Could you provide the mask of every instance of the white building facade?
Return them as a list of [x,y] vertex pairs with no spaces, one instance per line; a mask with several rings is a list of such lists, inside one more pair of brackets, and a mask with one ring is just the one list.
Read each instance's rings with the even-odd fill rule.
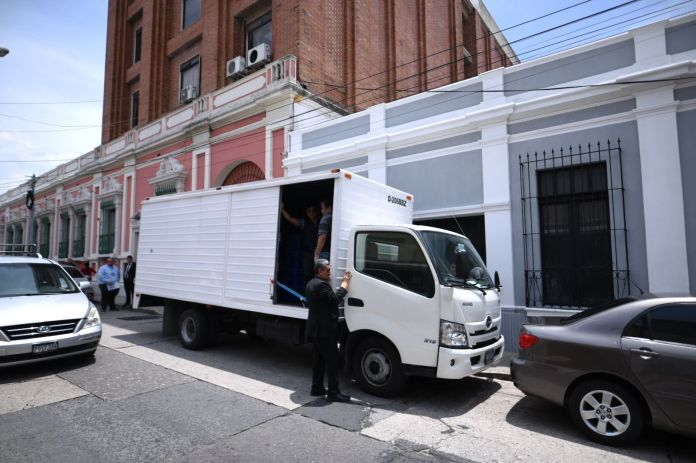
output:
[[520,323],[531,317],[562,317],[572,310],[643,292],[662,293],[696,293],[696,182],[696,100],[696,13],[651,24],[604,40],[511,67],[499,69],[433,91],[378,106],[309,129],[292,132],[284,165],[289,175],[341,167],[414,194],[415,216],[419,222],[466,232],[484,255],[490,271],[499,271],[504,289],[502,295],[508,337],[516,338]]

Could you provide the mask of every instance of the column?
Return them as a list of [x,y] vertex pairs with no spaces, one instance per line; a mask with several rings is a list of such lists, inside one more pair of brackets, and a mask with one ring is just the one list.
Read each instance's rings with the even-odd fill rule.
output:
[[85,217],[84,237],[83,235],[84,242],[84,250],[83,254],[85,259],[89,259],[91,255],[91,244],[92,236],[91,232],[92,228],[91,224],[93,219],[91,215],[92,206],[86,205],[84,207]]
[[641,93],[636,95],[638,128],[645,228],[649,291],[653,293],[689,293],[689,272],[687,258],[684,204],[676,112],[676,103],[673,98],[673,86],[668,86]]
[[68,224],[68,257],[73,258],[73,243],[75,224],[75,215],[73,207],[69,207],[68,210],[69,223]]
[[[37,230],[35,238],[35,241],[38,247],[37,252],[40,252],[41,245],[43,244],[42,241],[43,222],[40,217],[37,220]],[[33,223],[32,226],[33,228]]]
[[498,270],[503,288],[501,295],[501,302],[503,306],[511,307],[515,306],[516,297],[514,283],[514,271],[512,237],[512,217],[510,201],[509,161],[507,124],[504,120],[493,125],[482,128],[482,140],[484,144],[482,150],[482,167],[484,206],[486,210],[484,214],[487,263],[488,270],[492,274]]
[[117,257],[120,253],[120,239],[122,227],[122,222],[121,224],[122,216],[121,218],[122,210],[122,197],[114,197],[115,213],[115,217],[114,240],[114,247],[113,252]]

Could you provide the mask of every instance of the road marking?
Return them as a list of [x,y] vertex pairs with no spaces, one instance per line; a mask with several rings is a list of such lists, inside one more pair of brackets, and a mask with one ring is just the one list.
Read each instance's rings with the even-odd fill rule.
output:
[[118,350],[120,352],[201,380],[284,408],[288,410],[294,410],[315,399],[308,394],[304,394],[297,391],[273,385],[233,373],[204,365],[200,363],[184,359],[143,346],[133,346]]

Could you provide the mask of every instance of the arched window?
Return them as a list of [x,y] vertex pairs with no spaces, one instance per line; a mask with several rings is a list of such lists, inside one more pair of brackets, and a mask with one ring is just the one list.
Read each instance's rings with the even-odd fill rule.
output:
[[256,181],[265,179],[265,176],[262,170],[254,163],[249,161],[245,161],[233,169],[227,176],[223,182],[222,186],[238,184]]

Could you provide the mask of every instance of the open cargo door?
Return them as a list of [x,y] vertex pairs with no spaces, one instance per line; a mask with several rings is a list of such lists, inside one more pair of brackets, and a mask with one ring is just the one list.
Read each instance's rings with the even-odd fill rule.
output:
[[227,304],[233,306],[235,301],[250,303],[268,304],[271,297],[269,281],[275,277],[277,237],[278,230],[280,186],[232,192],[229,206],[226,242],[227,259],[225,269],[224,299]]

